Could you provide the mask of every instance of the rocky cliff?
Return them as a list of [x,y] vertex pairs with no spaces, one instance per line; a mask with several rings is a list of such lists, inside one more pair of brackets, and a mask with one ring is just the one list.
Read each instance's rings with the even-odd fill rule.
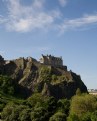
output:
[[79,88],[81,91],[82,92],[87,92],[87,88],[86,87],[82,81],[80,76],[75,73],[71,71],[69,71],[63,68],[58,68],[41,64],[36,60],[34,58],[28,57],[30,58],[21,58],[13,60],[7,61],[3,61],[5,62],[0,65],[0,74],[5,75],[11,76],[14,80],[15,81],[17,81],[21,86],[26,88],[31,93],[24,92],[27,93],[29,97],[29,95],[35,92],[39,92],[43,94],[44,95],[53,96],[58,99],[65,97],[66,98],[70,98],[75,94],[77,89]]

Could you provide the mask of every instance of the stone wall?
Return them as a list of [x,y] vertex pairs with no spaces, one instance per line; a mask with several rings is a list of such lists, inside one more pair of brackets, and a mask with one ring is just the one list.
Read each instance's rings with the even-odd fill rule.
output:
[[40,63],[42,63],[47,65],[56,66],[63,66],[63,62],[62,57],[56,57],[49,55],[46,56],[42,55],[42,57],[40,59]]

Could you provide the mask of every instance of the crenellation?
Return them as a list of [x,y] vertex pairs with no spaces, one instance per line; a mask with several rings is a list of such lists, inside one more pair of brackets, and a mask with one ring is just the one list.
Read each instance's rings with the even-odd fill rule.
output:
[[49,55],[46,56],[42,54],[42,57],[40,59],[40,63],[47,65],[49,65],[57,67],[63,67],[63,62],[62,57],[56,57]]

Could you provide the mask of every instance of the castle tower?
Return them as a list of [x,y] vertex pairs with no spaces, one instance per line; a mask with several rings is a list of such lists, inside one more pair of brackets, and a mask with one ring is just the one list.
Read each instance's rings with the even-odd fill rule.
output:
[[40,59],[40,63],[47,65],[49,65],[57,67],[62,67],[63,66],[63,62],[62,57],[56,57],[49,55],[46,56],[42,54],[42,57]]

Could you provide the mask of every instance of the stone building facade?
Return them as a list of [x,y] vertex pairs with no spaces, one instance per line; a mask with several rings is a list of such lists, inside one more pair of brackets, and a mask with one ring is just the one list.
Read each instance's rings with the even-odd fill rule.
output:
[[42,57],[40,59],[40,63],[47,65],[55,66],[58,67],[62,67],[63,66],[63,62],[62,57],[55,57],[50,55],[44,56],[46,55],[42,55]]

